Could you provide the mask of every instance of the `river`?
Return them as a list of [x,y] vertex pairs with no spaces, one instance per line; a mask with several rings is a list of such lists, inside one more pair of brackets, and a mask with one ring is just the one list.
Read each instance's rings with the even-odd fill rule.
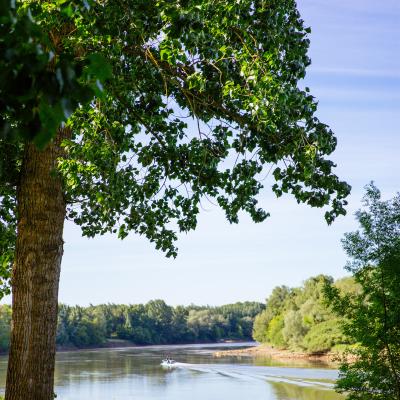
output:
[[[284,363],[265,358],[244,358],[228,357],[216,358],[211,354],[215,351],[234,347],[245,347],[246,343],[236,344],[158,346],[92,350],[57,353],[55,380],[57,400],[131,400],[135,399],[146,400],[245,400],[249,399],[262,400],[340,400],[344,398],[333,391],[333,384],[338,372],[321,363],[299,362]],[[160,360],[167,354],[180,362],[178,367],[170,369],[160,366]],[[0,386],[4,392],[7,357],[0,357]]]

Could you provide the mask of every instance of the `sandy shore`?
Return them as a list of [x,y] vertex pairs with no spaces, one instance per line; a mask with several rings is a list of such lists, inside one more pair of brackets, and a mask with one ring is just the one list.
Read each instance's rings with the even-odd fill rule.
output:
[[324,353],[318,353],[292,352],[292,351],[274,348],[266,345],[261,345],[243,349],[236,349],[213,352],[214,357],[234,356],[239,357],[264,357],[285,360],[300,360],[321,361],[331,363],[338,363],[343,356],[342,354],[330,352]]

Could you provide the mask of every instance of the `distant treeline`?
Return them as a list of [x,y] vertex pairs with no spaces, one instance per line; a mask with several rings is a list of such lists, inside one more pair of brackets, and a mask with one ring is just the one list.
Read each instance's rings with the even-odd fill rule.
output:
[[[58,316],[57,345],[64,347],[72,346],[79,348],[103,345],[109,339],[124,339],[140,345],[151,344],[171,344],[201,342],[215,342],[223,339],[242,340],[252,340],[253,320],[264,308],[263,304],[255,302],[244,302],[215,307],[194,305],[171,307],[162,300],[153,300],[146,304],[130,305],[124,305],[106,304],[87,307],[60,305]],[[11,307],[3,304],[0,308],[0,351],[8,351],[11,314]]]
[[255,340],[280,348],[313,353],[326,352],[332,350],[341,350],[354,343],[342,333],[341,327],[345,321],[332,311],[325,295],[325,288],[334,285],[343,293],[355,293],[360,290],[359,285],[355,283],[353,278],[344,278],[334,282],[333,278],[324,275],[320,275],[306,280],[301,287],[291,288],[284,286],[275,287],[272,293],[266,302],[266,308],[255,318],[253,336]]

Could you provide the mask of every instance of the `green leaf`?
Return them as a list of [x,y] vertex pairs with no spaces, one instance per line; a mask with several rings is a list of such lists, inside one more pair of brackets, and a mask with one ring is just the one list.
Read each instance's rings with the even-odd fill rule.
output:
[[107,60],[105,56],[99,53],[93,53],[88,56],[89,64],[87,68],[87,73],[91,76],[96,77],[99,81],[103,82],[112,77],[113,72],[112,71],[112,66]]

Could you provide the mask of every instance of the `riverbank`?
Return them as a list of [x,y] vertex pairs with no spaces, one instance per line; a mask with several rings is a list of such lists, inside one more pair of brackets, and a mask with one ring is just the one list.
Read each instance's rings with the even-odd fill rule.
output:
[[234,349],[219,351],[213,353],[214,357],[221,357],[232,356],[236,357],[271,358],[279,360],[299,360],[320,361],[330,363],[337,363],[343,360],[344,356],[349,362],[352,358],[348,356],[345,357],[343,353],[333,352],[317,353],[295,352],[283,349],[279,349],[266,345],[260,345],[243,349]]

